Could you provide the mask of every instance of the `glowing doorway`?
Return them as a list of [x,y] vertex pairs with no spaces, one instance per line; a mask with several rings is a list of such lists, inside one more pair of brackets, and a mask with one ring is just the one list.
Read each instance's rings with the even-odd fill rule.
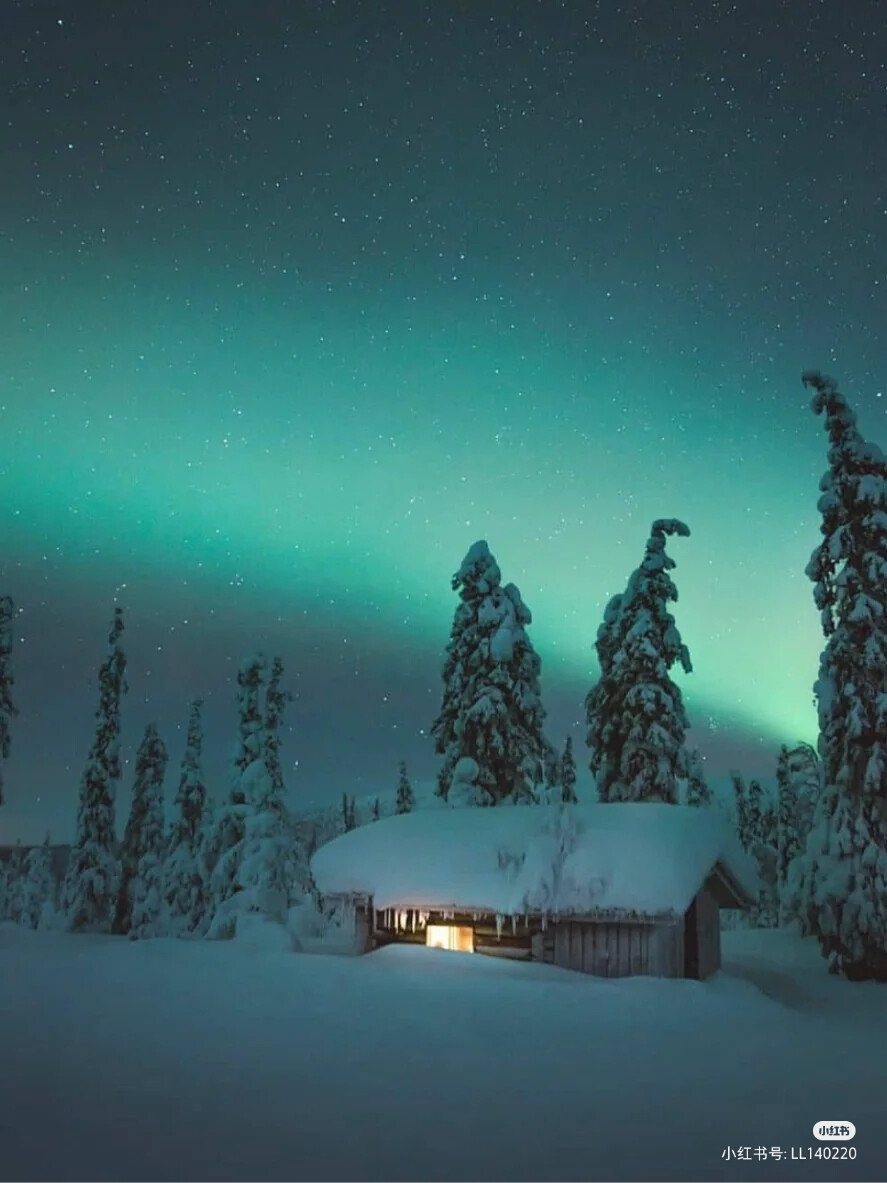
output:
[[462,952],[474,953],[474,931],[472,927],[451,925],[428,925],[426,932],[426,945],[430,947]]

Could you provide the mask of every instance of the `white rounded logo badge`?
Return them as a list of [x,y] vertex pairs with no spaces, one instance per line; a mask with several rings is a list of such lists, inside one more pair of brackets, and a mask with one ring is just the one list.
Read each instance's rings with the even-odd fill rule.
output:
[[813,1133],[816,1139],[822,1141],[842,1141],[852,1139],[856,1133],[855,1125],[849,1121],[837,1121],[827,1120],[816,1122],[813,1127]]

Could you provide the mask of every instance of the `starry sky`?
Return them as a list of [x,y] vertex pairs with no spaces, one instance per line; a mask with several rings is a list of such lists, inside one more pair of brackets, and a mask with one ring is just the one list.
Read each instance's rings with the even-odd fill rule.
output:
[[821,639],[804,567],[818,538],[817,482],[825,466],[825,439],[799,378],[808,366],[831,371],[854,402],[863,432],[884,444],[887,370],[887,28],[875,2],[474,0],[80,1],[7,0],[0,15],[0,506],[0,589],[15,596],[17,702],[0,841],[70,838],[114,602],[126,607],[130,691],[124,707],[125,801],[132,755],[147,721],[156,719],[171,748],[173,790],[191,695],[205,695],[210,784],[220,796],[234,733],[233,680],[239,660],[256,647],[283,655],[294,695],[284,747],[293,802],[304,806],[394,785],[402,756],[421,780],[437,768],[427,733],[439,703],[439,672],[455,601],[448,582],[470,544],[483,537],[532,610],[552,740],[572,732],[583,760],[582,700],[594,677],[593,639],[605,605],[640,560],[652,518],[681,516],[693,536],[670,541],[681,598],[675,612],[696,669],[680,679],[709,772],[771,773],[779,742],[814,738],[813,682]]

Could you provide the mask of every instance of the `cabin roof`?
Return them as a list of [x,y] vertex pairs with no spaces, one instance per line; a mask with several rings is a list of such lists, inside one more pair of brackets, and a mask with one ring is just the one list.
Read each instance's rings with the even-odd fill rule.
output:
[[489,912],[506,915],[535,913],[585,915],[620,912],[654,916],[683,914],[702,885],[715,883],[720,906],[746,907],[755,901],[759,884],[753,863],[739,848],[726,820],[714,809],[651,803],[616,803],[589,805],[471,808],[419,811],[383,819],[348,832],[319,849],[312,858],[313,879],[324,896],[372,896],[376,909],[403,908]]

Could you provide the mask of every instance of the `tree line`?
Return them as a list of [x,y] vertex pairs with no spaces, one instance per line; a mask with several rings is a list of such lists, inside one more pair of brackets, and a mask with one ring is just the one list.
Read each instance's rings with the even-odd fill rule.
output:
[[[887,978],[887,462],[882,451],[859,434],[854,413],[832,379],[812,371],[803,375],[814,413],[824,417],[829,444],[827,469],[820,483],[821,539],[807,567],[825,640],[814,690],[819,726],[818,748],[783,746],[777,765],[777,797],[769,801],[759,783],[734,777],[735,815],[740,843],[757,859],[763,884],[757,918],[767,924],[794,918],[818,940],[831,970],[851,978]],[[280,721],[289,696],[281,687],[282,661],[251,657],[238,672],[238,745],[229,797],[213,815],[202,780],[200,702],[192,703],[172,833],[163,830],[162,785],[167,757],[156,728],[148,727],[137,755],[133,805],[119,853],[114,838],[114,796],[119,776],[120,702],[126,690],[122,611],[118,607],[99,677],[100,697],[95,736],[81,783],[77,831],[60,902],[68,926],[77,930],[231,936],[244,912],[279,919],[310,877],[287,809],[279,756]],[[533,618],[514,583],[503,584],[501,571],[485,540],[472,545],[450,583],[459,598],[445,651],[442,701],[430,734],[440,759],[436,793],[449,805],[487,807],[575,801],[575,759],[569,737],[559,754],[545,735],[540,660],[526,631]],[[640,564],[606,608],[594,642],[600,674],[584,700],[589,764],[600,802],[658,802],[713,807],[700,753],[688,745],[689,720],[672,668],[692,672],[692,660],[669,607],[679,599],[667,540],[691,535],[683,521],[664,517],[653,522]],[[0,598],[0,788],[14,711],[10,665],[12,602]],[[357,825],[354,800],[344,794],[339,832]],[[412,791],[402,765],[397,810],[413,807]],[[37,853],[27,874],[40,883],[46,855]]]

